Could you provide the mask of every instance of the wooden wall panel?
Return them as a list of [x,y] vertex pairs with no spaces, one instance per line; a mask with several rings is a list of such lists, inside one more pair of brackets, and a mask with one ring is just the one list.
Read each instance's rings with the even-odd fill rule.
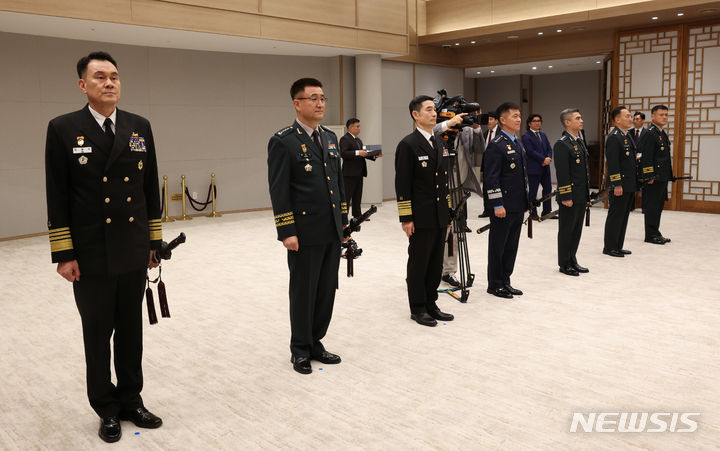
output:
[[376,32],[363,30],[357,30],[357,46],[355,47],[370,49],[381,49],[385,52],[399,54],[407,54],[409,45],[407,36],[401,35],[395,35]]
[[545,0],[541,1],[533,0],[516,0],[512,2],[512,8],[507,7],[507,0],[492,0],[492,24],[521,21],[534,18],[553,16],[560,14],[567,14],[587,11],[596,8],[596,0],[577,0],[570,2],[566,0]]
[[261,13],[267,15],[324,24],[338,25],[348,27],[355,27],[356,0],[334,0],[329,2],[325,0],[305,0],[299,1],[277,0],[262,0]]
[[261,0],[173,0],[173,3],[177,3],[208,8],[228,10],[229,11],[233,11],[253,13],[260,13],[259,6]]
[[100,20],[123,23],[131,20],[131,4],[130,0],[108,0],[100,2],[89,2],[85,0],[63,0],[62,2],[50,0],[3,0],[0,9],[8,11],[63,17],[69,17],[94,20]]
[[331,25],[324,25],[315,23],[294,21],[294,20],[269,17],[261,17],[261,38],[272,39],[296,42],[301,38],[303,42],[316,44],[345,47],[355,47],[357,42],[357,30],[353,28],[342,27]]
[[358,0],[357,4],[358,16],[358,27],[363,29],[386,32],[386,33],[407,34],[408,11],[406,0]]
[[138,25],[157,26],[178,29],[225,34],[239,36],[256,37],[260,35],[260,16],[220,10],[148,0],[132,0],[132,23]]

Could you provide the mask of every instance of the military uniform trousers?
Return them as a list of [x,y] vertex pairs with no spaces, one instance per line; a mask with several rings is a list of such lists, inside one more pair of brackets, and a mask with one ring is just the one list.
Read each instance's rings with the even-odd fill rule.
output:
[[491,224],[488,241],[488,266],[487,270],[488,288],[494,289],[503,287],[510,284],[510,277],[513,271],[518,249],[518,245],[523,223],[524,212],[507,212],[505,218],[498,218],[491,210],[490,217]]
[[625,192],[620,196],[615,196],[611,191],[609,198],[609,207],[605,223],[604,240],[604,249],[609,250],[615,250],[619,251],[623,248],[630,211],[635,201],[635,192]]
[[[91,406],[100,417],[117,416],[121,410],[130,410],[144,405],[140,396],[143,385],[142,362],[142,306],[146,277],[146,268],[117,275],[81,275],[80,280],[72,283],[77,307],[81,317],[85,352],[87,392]],[[114,330],[113,353],[117,382],[116,386],[111,381],[110,362],[111,358],[110,339]]]
[[562,204],[559,205],[558,254],[558,265],[563,268],[569,265],[573,265],[577,264],[576,254],[582,234],[583,220],[586,208],[585,202],[573,202],[573,207],[568,207]]
[[657,180],[650,184],[645,184],[642,189],[644,215],[645,233],[645,239],[650,239],[661,235],[659,228],[661,216],[668,193],[667,188],[667,182]]
[[416,228],[413,234],[409,237],[407,272],[407,284],[410,309],[412,314],[435,311],[437,308],[436,301],[438,297],[437,289],[440,283],[442,272],[444,247],[446,236],[446,228]]
[[297,252],[288,250],[288,263],[290,275],[289,288],[291,335],[290,347],[292,355],[298,357],[309,357],[321,354],[325,350],[320,341],[326,334],[332,315],[335,294],[338,286],[338,274],[340,259],[340,242],[335,240],[324,244],[312,245],[300,245]]
[[[549,166],[545,166],[543,172],[540,174],[532,174],[528,173],[529,197],[529,202],[534,201],[538,196],[538,187],[542,185],[542,196],[549,195],[552,191],[551,175]],[[542,203],[542,214],[550,213],[552,210],[551,198]],[[537,208],[533,207],[531,211],[532,214],[537,214]]]
[[362,176],[344,176],[344,180],[347,204],[352,206],[352,216],[356,218],[362,215],[361,207],[363,184],[364,177]]

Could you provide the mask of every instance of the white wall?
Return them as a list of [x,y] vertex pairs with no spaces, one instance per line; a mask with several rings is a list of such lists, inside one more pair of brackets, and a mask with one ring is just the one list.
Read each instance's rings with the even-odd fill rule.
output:
[[[145,116],[151,121],[157,145],[160,176],[167,174],[170,179],[170,192],[179,192],[180,174],[186,174],[188,186],[202,197],[206,196],[210,172],[215,172],[218,186],[218,210],[232,210],[265,207],[270,205],[267,183],[267,142],[272,133],[291,123],[295,116],[289,97],[289,87],[295,79],[308,75],[320,79],[329,98],[325,124],[340,124],[339,101],[338,58],[275,56],[192,51],[131,46],[0,33],[0,178],[0,201],[3,217],[0,227],[0,238],[45,231],[47,222],[45,200],[44,165],[44,148],[47,122],[54,117],[83,107],[87,100],[77,87],[76,60],[92,51],[102,49],[111,53],[118,62],[122,85],[120,108]],[[170,215],[179,215],[179,202],[171,202]]]
[[520,76],[505,76],[507,77],[483,78],[477,79],[478,95],[478,100],[483,112],[494,112],[498,106],[505,102],[512,102],[521,105],[521,80]]

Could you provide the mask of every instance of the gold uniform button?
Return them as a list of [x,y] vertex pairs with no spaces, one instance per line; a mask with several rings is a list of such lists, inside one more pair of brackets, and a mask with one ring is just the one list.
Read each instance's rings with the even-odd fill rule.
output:
[[447,175],[447,171],[445,171],[444,174]]
[[129,182],[130,178],[129,180],[129,177],[125,177],[124,180],[125,182]]
[[327,163],[324,163],[324,166],[327,167]]
[[104,200],[106,204],[110,202],[110,198],[105,198],[105,200]]
[[306,215],[306,211],[302,211],[302,215]]
[[107,177],[103,177],[103,182],[107,182],[108,180],[108,178]]
[[436,176],[440,175],[436,172],[435,175]]
[[437,196],[436,201],[439,201],[439,197],[438,198]]
[[131,197],[127,197],[126,201],[129,203],[130,201],[131,203],[132,198]]
[[436,184],[436,188],[439,188],[439,185]]
[[107,224],[110,224],[111,222],[111,218],[107,218],[106,221]]
[[335,193],[334,192],[333,190],[330,190],[330,193],[331,195]]
[[336,208],[336,206],[334,203],[332,204],[333,208]]
[[331,179],[328,175],[327,178],[328,181],[331,180]]
[[129,222],[133,222],[134,221],[134,217],[129,217]]

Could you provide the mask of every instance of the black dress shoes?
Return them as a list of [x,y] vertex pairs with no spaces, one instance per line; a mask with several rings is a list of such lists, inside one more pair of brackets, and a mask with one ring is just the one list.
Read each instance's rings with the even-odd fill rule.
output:
[[433,327],[437,325],[437,321],[431,316],[427,313],[424,312],[422,313],[411,314],[411,319],[418,323],[418,324],[430,327]]
[[662,238],[658,236],[650,238],[647,238],[644,240],[645,242],[654,244],[663,245],[666,243],[665,239]]
[[149,412],[145,407],[139,407],[132,410],[127,410],[120,413],[120,419],[132,421],[137,427],[153,429],[158,428],[163,424],[162,419]]
[[509,299],[513,298],[513,294],[509,292],[506,288],[502,287],[500,288],[487,288],[487,293],[494,295],[494,296]]
[[442,276],[441,280],[446,283],[454,287],[458,287],[460,286],[460,282],[451,274],[447,274]]
[[561,273],[572,276],[579,276],[579,272],[573,267],[571,266],[567,266],[565,267],[560,267],[559,270]]
[[603,254],[608,255],[614,257],[623,257],[626,255],[620,251],[612,249],[603,249]]
[[523,295],[523,293],[521,290],[513,288],[510,284],[507,284],[506,286],[505,284],[505,288],[510,294],[520,296],[518,295]]
[[665,237],[661,235],[658,237],[667,243],[672,241],[671,240],[671,239]]
[[447,313],[442,312],[441,310],[437,309],[437,310],[427,313],[434,319],[440,321],[451,321],[454,319],[454,315]]
[[303,374],[310,374],[312,371],[312,369],[309,357],[296,356],[292,356],[290,361],[293,365],[293,369],[297,372]]
[[119,441],[121,437],[121,427],[118,419],[115,415],[110,417],[104,418],[101,419],[98,434],[100,438],[104,441],[108,443],[113,443]]
[[630,250],[620,249],[620,252],[625,255],[629,255],[633,253]]
[[576,263],[571,266],[579,273],[588,273],[589,271],[589,269],[580,265]]
[[327,351],[323,351],[320,355],[312,356],[312,359],[320,362],[326,364],[340,364],[341,360],[340,356]]

